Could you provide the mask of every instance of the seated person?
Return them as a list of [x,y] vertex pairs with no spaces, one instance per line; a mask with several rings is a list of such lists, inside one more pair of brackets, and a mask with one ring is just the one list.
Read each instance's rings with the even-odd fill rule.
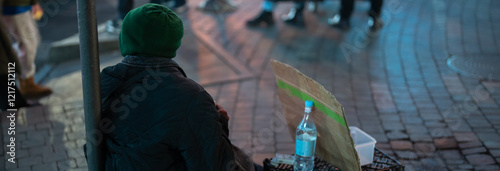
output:
[[212,98],[199,84],[188,78],[181,68],[172,60],[176,55],[176,50],[180,47],[183,34],[183,24],[180,18],[168,8],[155,4],[146,4],[129,12],[124,19],[119,41],[121,53],[124,57],[121,63],[105,68],[101,73],[102,98],[103,105],[101,122],[111,123],[109,127],[99,129],[104,133],[105,163],[106,170],[138,170],[142,171],[187,170],[199,171],[201,170],[214,171],[237,170],[231,142],[228,138],[228,117],[223,108],[216,104]]

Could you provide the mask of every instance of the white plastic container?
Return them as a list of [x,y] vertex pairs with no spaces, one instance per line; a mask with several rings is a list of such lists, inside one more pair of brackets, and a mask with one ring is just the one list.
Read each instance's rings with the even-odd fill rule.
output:
[[368,134],[356,127],[349,127],[350,129],[351,135],[353,139],[355,145],[355,149],[357,150],[358,155],[360,159],[360,164],[363,165],[369,164],[373,162],[374,151],[376,140]]

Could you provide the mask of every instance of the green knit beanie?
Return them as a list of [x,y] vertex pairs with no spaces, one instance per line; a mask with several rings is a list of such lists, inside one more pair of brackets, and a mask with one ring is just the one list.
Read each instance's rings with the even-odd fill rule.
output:
[[129,55],[148,56],[172,58],[176,56],[176,51],[180,46],[183,35],[183,24],[181,19],[172,11],[166,7],[156,4],[146,4],[138,8],[131,10],[124,18],[119,40],[121,53],[124,56]]

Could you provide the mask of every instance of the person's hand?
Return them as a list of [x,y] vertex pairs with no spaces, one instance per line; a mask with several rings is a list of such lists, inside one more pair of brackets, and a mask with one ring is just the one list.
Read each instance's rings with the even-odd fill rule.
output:
[[228,120],[229,120],[229,117],[226,110],[221,106],[217,104],[215,104],[217,110],[219,114],[223,116]]
[[38,2],[36,5],[33,5],[32,10],[33,15],[36,20],[40,20],[43,16],[43,12],[44,13],[42,8]]

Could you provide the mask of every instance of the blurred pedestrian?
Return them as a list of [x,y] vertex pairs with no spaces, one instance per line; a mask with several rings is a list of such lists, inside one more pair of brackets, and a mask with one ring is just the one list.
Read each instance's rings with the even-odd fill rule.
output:
[[[187,6],[186,5],[187,1],[185,0],[163,0],[161,1],[165,1],[161,3],[167,2],[167,4],[166,6],[173,11],[177,13],[181,13],[181,12],[185,11],[186,8],[183,8]],[[159,1],[161,0],[157,0]]]
[[236,10],[237,8],[235,4],[230,0],[203,0],[197,7],[197,9],[209,12],[215,12],[220,14],[223,13],[232,12]]
[[[262,10],[258,16],[251,20],[247,21],[247,26],[254,27],[260,26],[263,24],[266,26],[273,26],[274,24],[273,15],[273,11],[275,7],[276,3],[284,0],[264,0],[262,3]],[[305,0],[294,0],[295,4],[294,6],[287,15],[283,16],[282,19],[286,22],[284,23],[293,24],[303,24],[303,13],[305,6]]]
[[[123,20],[127,14],[127,13],[133,9],[134,5],[134,0],[118,0],[118,4],[117,8],[118,12],[118,17],[112,20],[109,20],[106,25],[106,31],[110,33],[118,34],[120,33]],[[169,8],[174,9],[180,8],[186,5],[186,0],[150,0],[150,3],[158,4],[162,4],[162,2],[173,2]]]
[[40,37],[36,22],[33,17],[33,13],[39,13],[42,9],[36,0],[4,0],[2,10],[2,19],[14,41],[14,49],[16,50],[22,70],[22,74],[18,77],[20,86],[20,91],[23,96],[29,99],[38,98],[51,94],[52,90],[46,87],[39,85],[34,82],[34,75],[36,70],[35,61],[36,52],[40,41]]
[[[176,51],[180,46],[184,31],[182,20],[171,10],[163,6],[155,4],[146,4],[129,12],[124,19],[119,41],[121,54],[125,57],[121,63],[114,66],[106,67],[101,73],[102,116],[101,123],[110,127],[101,127],[101,131],[105,133],[104,137],[106,160],[106,170],[146,170],[150,171],[161,170],[206,170],[217,171],[232,170],[236,167],[244,167],[242,163],[235,159],[235,152],[229,139],[228,118],[227,112],[220,106],[216,104],[212,98],[199,84],[188,78],[180,66],[172,60],[176,55]],[[254,169],[251,161],[249,171]]]
[[[3,112],[11,108],[18,108],[26,106],[29,106],[24,98],[19,91],[15,84],[8,84],[16,80],[9,80],[9,74],[13,74],[18,77],[21,72],[21,66],[19,66],[20,63],[18,62],[17,55],[12,47],[12,42],[11,44],[10,38],[1,19],[0,21],[0,81],[0,97],[3,97],[0,101],[0,108]],[[9,62],[14,64],[14,73],[8,71],[10,66]],[[13,106],[9,105],[8,98],[15,99]],[[3,0],[0,0],[0,13],[2,12],[2,8]],[[9,95],[14,95],[13,97],[9,97]],[[11,91],[11,93],[8,92]]]
[[[106,31],[110,33],[118,34],[120,33],[123,20],[129,11],[133,9],[134,5],[134,0],[118,0],[117,10],[118,12],[118,17],[112,20],[107,21],[106,27]],[[150,0],[150,3],[155,3],[159,4],[162,2],[159,0]]]
[[[334,27],[344,30],[350,28],[350,18],[352,14],[354,7],[354,1],[356,0],[341,0],[341,5],[340,14],[335,15],[333,18],[329,19],[329,23]],[[371,2],[371,7],[368,13],[370,17],[370,19],[368,23],[369,28],[373,31],[377,30],[383,26],[383,22],[380,18],[381,10],[381,8],[383,4],[383,0],[370,0]]]

